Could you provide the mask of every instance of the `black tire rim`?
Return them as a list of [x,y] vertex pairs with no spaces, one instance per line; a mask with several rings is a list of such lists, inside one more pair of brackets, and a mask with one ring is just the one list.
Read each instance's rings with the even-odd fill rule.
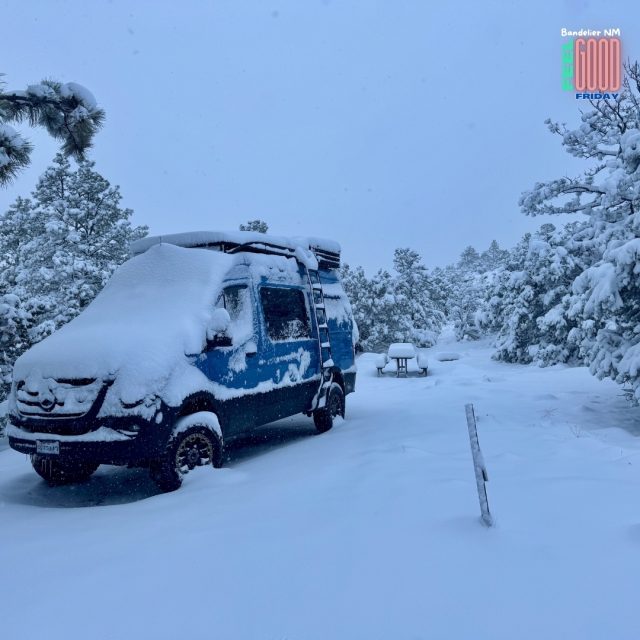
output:
[[212,463],[213,457],[213,446],[210,439],[204,434],[200,433],[191,433],[181,440],[176,452],[176,469],[182,476],[198,466],[205,466]]

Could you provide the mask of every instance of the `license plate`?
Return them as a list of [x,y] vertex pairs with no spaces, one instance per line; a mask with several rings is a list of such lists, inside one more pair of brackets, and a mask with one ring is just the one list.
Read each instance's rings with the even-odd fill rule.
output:
[[59,442],[55,441],[36,441],[36,453],[40,454],[59,455],[60,451],[59,446]]

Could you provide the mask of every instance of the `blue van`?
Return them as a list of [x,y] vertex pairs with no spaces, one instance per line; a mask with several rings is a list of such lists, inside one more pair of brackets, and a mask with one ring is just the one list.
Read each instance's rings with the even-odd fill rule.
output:
[[196,232],[141,239],[132,246],[133,257],[117,270],[105,288],[79,316],[22,355],[16,362],[9,404],[9,443],[13,449],[30,455],[35,471],[51,484],[77,482],[89,477],[100,464],[146,466],[162,491],[178,489],[186,473],[201,465],[221,466],[225,443],[263,424],[300,413],[312,416],[318,433],[327,431],[345,411],[345,397],[355,389],[354,346],[357,336],[350,305],[339,280],[340,248],[336,242],[313,238],[284,238],[249,232]]

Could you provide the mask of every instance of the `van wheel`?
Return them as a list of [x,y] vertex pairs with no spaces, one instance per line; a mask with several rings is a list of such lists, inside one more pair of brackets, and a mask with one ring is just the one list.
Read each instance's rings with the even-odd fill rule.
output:
[[67,461],[57,460],[53,458],[33,454],[31,457],[31,462],[34,469],[47,483],[53,486],[82,482],[86,480],[96,471],[99,466],[97,463],[80,463]]
[[339,416],[344,418],[345,408],[345,400],[343,392],[341,388],[337,383],[333,383],[330,387],[324,408],[314,411],[313,416],[315,426],[318,433],[323,433],[329,430],[333,427],[335,418]]
[[152,479],[163,492],[168,492],[176,490],[181,486],[185,475],[197,467],[212,465],[220,468],[222,460],[222,449],[218,437],[207,428],[195,426],[172,437],[163,455],[150,464],[150,474]]

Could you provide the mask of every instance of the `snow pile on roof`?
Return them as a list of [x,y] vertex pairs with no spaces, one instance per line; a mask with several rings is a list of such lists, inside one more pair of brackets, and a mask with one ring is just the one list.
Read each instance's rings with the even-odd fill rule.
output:
[[191,368],[185,355],[200,353],[205,344],[207,328],[223,278],[237,258],[228,254],[196,249],[185,249],[167,244],[155,247],[123,264],[95,300],[76,318],[40,343],[35,345],[16,361],[14,372],[16,380],[36,375],[48,378],[115,378],[114,391],[124,402],[134,402],[164,387],[169,377],[185,367]]
[[235,244],[251,243],[261,245],[274,245],[288,249],[294,252],[299,248],[310,250],[316,249],[339,254],[341,250],[340,244],[332,240],[313,237],[287,237],[270,235],[257,232],[235,231],[230,232],[218,231],[197,231],[166,235],[146,237],[131,244],[131,251],[134,255],[142,253],[154,245],[162,243],[172,244],[184,247],[200,247],[224,243]]

